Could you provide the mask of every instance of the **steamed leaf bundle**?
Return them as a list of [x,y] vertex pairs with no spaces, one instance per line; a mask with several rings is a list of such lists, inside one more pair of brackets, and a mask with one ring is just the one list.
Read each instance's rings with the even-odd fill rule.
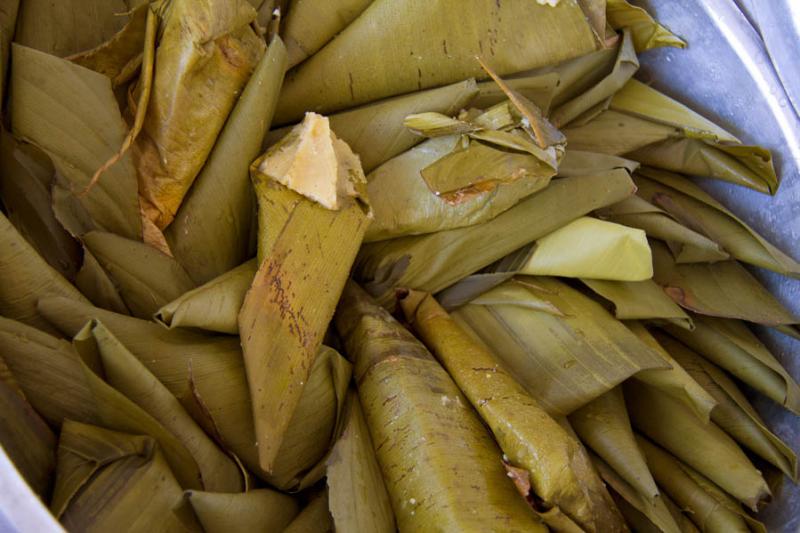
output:
[[691,330],[694,326],[692,320],[670,297],[665,294],[661,287],[649,279],[641,281],[612,281],[593,279],[581,279],[585,284],[596,293],[613,304],[615,317],[621,320],[644,320],[657,323],[665,322]]
[[232,531],[282,531],[298,513],[298,504],[292,497],[269,489],[255,489],[240,493],[220,493],[197,491],[186,491],[186,498],[205,533],[228,533]]
[[95,306],[118,313],[129,315],[130,311],[123,300],[115,283],[84,244],[83,249],[83,263],[75,278],[75,285],[84,296]]
[[686,44],[683,40],[673,34],[666,28],[657,22],[643,9],[630,3],[626,0],[606,0],[606,15],[608,23],[615,29],[627,28],[631,33],[637,52],[642,52],[653,48],[665,46],[680,48],[685,48]]

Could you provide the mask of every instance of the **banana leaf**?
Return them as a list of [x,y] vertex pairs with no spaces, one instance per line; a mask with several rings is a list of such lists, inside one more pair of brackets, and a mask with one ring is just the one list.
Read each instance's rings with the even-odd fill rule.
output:
[[182,295],[159,309],[155,316],[156,320],[171,329],[177,327],[189,327],[230,334],[239,334],[237,318],[247,292],[256,274],[258,266],[256,260],[253,259]]
[[80,236],[92,229],[104,230],[135,240],[141,239],[142,231],[139,210],[136,170],[129,156],[124,156],[107,171],[102,181],[90,190],[85,191],[95,170],[116,153],[128,130],[119,111],[109,79],[105,76],[57,57],[15,44],[12,49],[13,65],[10,78],[11,96],[10,102],[12,130],[15,135],[36,145],[49,155],[57,171],[53,192],[55,216],[71,234]]
[[655,21],[649,13],[640,7],[632,5],[626,0],[606,0],[606,15],[608,23],[616,30],[627,29],[631,32],[636,49],[640,53],[653,48],[666,46],[680,48],[685,48],[687,45],[685,41],[671,33],[668,29]]
[[558,177],[571,177],[595,173],[599,171],[623,168],[632,173],[639,168],[639,163],[621,157],[598,153],[567,149],[563,158],[559,165],[558,172]]
[[770,496],[770,491],[760,472],[755,468],[736,442],[713,422],[704,422],[681,403],[655,389],[635,380],[631,380],[625,384],[625,397],[633,425],[646,436],[718,485],[724,490],[755,511],[759,502]]
[[632,183],[626,170],[615,170],[588,176],[559,179],[540,192],[531,196],[490,221],[474,226],[368,244],[360,252],[355,271],[357,278],[364,282],[366,290],[384,305],[390,304],[394,287],[405,287],[435,293],[533,241],[598,208],[618,201],[633,193]]
[[114,282],[84,244],[83,249],[83,263],[75,278],[75,285],[84,296],[96,306],[114,312],[129,315],[130,311],[124,302]]
[[647,201],[637,194],[611,206],[602,209],[597,212],[597,216],[610,221],[645,230],[649,237],[659,239],[666,242],[677,263],[714,262],[729,259],[729,255],[720,245],[703,235],[683,225],[665,211]]
[[678,506],[669,496],[666,492],[662,491],[661,490],[660,497],[669,510],[680,529],[683,533],[700,533],[700,531],[687,515],[690,514],[678,507]]
[[133,315],[142,318],[149,319],[159,308],[188,291],[194,289],[194,283],[177,261],[149,245],[138,241],[133,241],[113,234],[92,231],[83,236],[83,240],[86,247],[109,275],[126,305]]
[[329,509],[336,527],[340,531],[367,531],[377,533],[392,533],[396,531],[394,515],[389,497],[375,453],[367,424],[356,391],[349,391],[344,416],[345,421],[343,432],[333,448],[327,462],[327,482],[329,497]]
[[37,299],[47,296],[62,296],[81,301],[86,301],[79,291],[41,258],[34,249],[20,234],[1,212],[0,215],[0,277],[3,281],[0,285],[0,315],[20,321],[48,332],[56,332],[49,323],[40,316],[36,308]]
[[696,316],[694,320],[697,328],[690,335],[670,328],[669,333],[696,352],[716,365],[726,370],[738,379],[796,414],[800,414],[800,387],[775,356],[766,348],[746,325],[739,321]]
[[523,73],[518,73],[511,76],[513,78],[534,75],[555,74],[558,78],[558,83],[553,96],[552,105],[554,109],[590,90],[612,72],[619,54],[619,43],[610,47],[601,49],[552,66],[547,66]]
[[[554,7],[533,2],[513,0],[499,4],[490,0],[439,0],[419,4],[411,0],[376,0],[352,23],[311,58],[289,73],[280,99],[276,122],[283,124],[297,120],[306,109],[329,113],[386,97],[443,85],[472,77],[486,77],[474,56],[484,55],[491,59],[492,66],[501,76],[556,63],[596,50],[592,29],[577,3],[563,2]],[[472,21],[467,25],[453,23],[453,13],[458,13],[458,19]],[[512,48],[504,45],[508,42],[516,43]]]
[[737,261],[723,261],[711,264],[704,263],[676,264],[665,245],[651,240],[650,245],[653,255],[654,279],[674,301],[684,308],[699,314],[727,318],[735,318],[768,326],[791,325],[798,323],[799,319],[793,315],[747,270]]
[[364,192],[366,182],[357,156],[331,132],[327,119],[309,112],[304,121],[282,141],[272,147],[251,166],[251,173],[259,205],[259,269],[245,298],[239,317],[245,368],[250,389],[261,467],[268,472],[274,471],[276,457],[302,393],[316,355],[371,216]]
[[254,225],[253,206],[255,202],[249,177],[249,165],[259,154],[263,138],[271,122],[284,72],[286,51],[280,39],[275,39],[270,44],[233,109],[205,165],[199,174],[165,235],[174,255],[196,283],[202,284],[230,270],[250,257],[251,229]]
[[283,22],[282,35],[287,44],[288,58],[288,68],[293,67],[314,54],[359,16],[372,2],[372,0],[293,0],[286,16]]
[[655,283],[651,280],[635,281],[612,281],[582,278],[581,281],[597,294],[612,303],[614,310],[614,315],[621,320],[645,320],[649,322],[674,324],[679,327],[691,330],[694,326],[691,318]]
[[689,474],[690,468],[665,451],[644,438],[638,436],[637,441],[646,458],[651,472],[661,487],[681,509],[685,509],[687,514],[700,530],[710,533],[746,533],[750,531],[742,509],[731,510],[717,499],[718,493],[712,493],[706,490],[711,484],[700,485],[697,481],[699,477],[694,477]]
[[524,499],[518,496],[500,461],[501,452],[454,382],[420,342],[372,300],[360,287],[351,282],[346,285],[335,319],[336,328],[344,341],[347,353],[355,362],[355,375],[359,395],[400,530],[492,531],[500,527],[507,532],[546,531]]
[[[517,77],[506,78],[506,83],[511,89],[532,102],[542,110],[545,115],[549,113],[552,101],[560,85],[558,73],[551,72],[538,75],[524,75]],[[507,100],[507,96],[503,91],[493,80],[477,83],[478,93],[469,103],[471,108],[485,109]],[[447,115],[453,115],[458,109],[451,113],[442,112]]]
[[20,0],[8,0],[0,9],[0,115],[2,115],[2,105],[5,101],[5,90],[6,76],[8,68],[8,62],[11,43],[14,36],[19,9],[20,4]]
[[458,323],[479,337],[514,375],[532,396],[552,415],[566,415],[595,399],[635,373],[649,369],[668,368],[668,363],[627,329],[596,302],[572,288],[552,278],[521,277],[505,283],[454,311],[453,316]]
[[650,279],[653,274],[652,259],[646,236],[643,231],[589,217],[581,217],[537,240],[530,257],[519,272],[523,274],[585,278],[626,282],[639,282]]
[[3,130],[0,134],[0,194],[5,211],[10,221],[46,262],[68,280],[74,279],[80,263],[80,249],[78,244],[64,229],[56,219],[52,207],[52,198],[50,192],[50,184],[54,174],[54,169],[49,159],[43,152],[32,145],[18,142],[9,134]]
[[[264,42],[250,26],[257,13],[245,0],[172,0],[157,7],[160,20],[158,47],[156,51],[153,82],[142,130],[134,146],[136,165],[140,177],[139,188],[146,217],[162,230],[172,221],[185,195],[204,164],[237,98],[266,49]],[[213,105],[197,105],[198,101],[213,102]]]
[[620,476],[624,481],[650,504],[654,504],[659,494],[658,489],[647,467],[645,460],[637,446],[626,408],[621,387],[615,387],[572,413],[569,417],[570,424],[582,441]]
[[703,386],[718,402],[711,414],[712,420],[742,445],[775,466],[793,480],[797,481],[797,458],[793,451],[769,429],[731,378],[717,366],[693,352],[680,343],[671,339],[663,338],[662,343],[676,358],[695,380]]
[[334,533],[334,523],[328,507],[328,490],[324,491],[314,496],[311,500],[300,512],[294,519],[283,531],[283,533]]
[[171,471],[158,444],[153,438],[114,431],[95,426],[68,420],[64,423],[59,443],[56,485],[51,510],[68,531],[104,532],[123,528],[127,531],[144,533],[154,531],[203,531],[193,514],[183,501],[183,490]]
[[195,491],[187,491],[185,495],[205,533],[254,532],[281,532],[299,512],[297,500],[289,496],[269,489],[256,489],[242,493],[232,494]]
[[789,276],[800,277],[800,263],[779,250],[695,184],[682,176],[652,169],[643,169],[633,178],[639,189],[638,194],[666,211],[684,225],[708,237],[719,244],[736,259]]
[[448,372],[491,431],[512,467],[526,470],[530,478],[530,484],[544,522],[553,528],[547,517],[555,510],[567,517],[585,531],[610,531],[625,530],[621,518],[580,443],[567,432],[541,406],[501,365],[501,360],[463,330],[430,295],[414,291],[400,301],[407,320]]

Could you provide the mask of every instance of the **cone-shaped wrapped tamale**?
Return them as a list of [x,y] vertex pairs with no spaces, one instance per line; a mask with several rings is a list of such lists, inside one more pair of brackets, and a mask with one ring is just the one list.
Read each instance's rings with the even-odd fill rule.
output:
[[334,533],[334,525],[332,517],[328,508],[328,491],[326,489],[321,492],[316,494],[287,527],[283,531],[283,533]]
[[83,295],[91,301],[95,306],[121,314],[130,315],[130,311],[119,293],[114,281],[84,244],[83,249],[83,263],[75,278],[75,285]]
[[623,168],[632,173],[639,168],[640,163],[618,156],[599,153],[567,149],[563,158],[559,166],[558,173],[559,177],[570,177],[591,174],[601,170],[609,170],[617,168]]
[[197,532],[203,531],[191,510],[183,500],[183,490],[170,469],[156,440],[150,437],[113,431],[95,426],[68,420],[64,422],[59,441],[57,474],[51,510],[68,531],[104,532],[123,529],[127,531],[146,533],[156,531]]
[[507,476],[500,458],[502,453],[447,373],[421,344],[358,286],[351,282],[346,287],[335,318],[336,327],[345,342],[347,353],[355,360],[358,391],[400,530],[506,531],[510,532],[547,530],[524,500],[516,494],[513,483]]
[[624,531],[622,520],[581,445],[552,418],[501,365],[500,360],[459,326],[429,294],[413,291],[402,299],[400,304],[408,321],[445,368],[490,429],[511,466],[527,470],[537,510],[546,524],[553,526],[547,518],[552,514],[563,515],[587,532]]
[[632,5],[626,0],[605,0],[606,6],[606,17],[609,24],[615,29],[630,29],[637,52],[642,52],[653,48],[667,46],[681,48],[686,48],[686,43],[663,26],[659,24],[642,8]]
[[218,493],[198,491],[186,491],[186,497],[205,533],[259,532],[282,532],[298,513],[298,503],[293,497],[268,489],[255,489],[240,493]]
[[304,386],[369,221],[370,213],[364,192],[365,179],[357,156],[332,133],[326,118],[309,112],[303,123],[253,163],[251,172],[259,205],[259,269],[242,307],[239,318],[245,367],[251,394],[260,462],[265,471],[272,471],[275,459]]
[[580,280],[596,293],[613,304],[615,317],[621,320],[646,320],[650,322],[672,324],[687,329],[693,329],[692,319],[668,296],[664,292],[661,287],[650,279],[639,281],[612,281],[584,278]]

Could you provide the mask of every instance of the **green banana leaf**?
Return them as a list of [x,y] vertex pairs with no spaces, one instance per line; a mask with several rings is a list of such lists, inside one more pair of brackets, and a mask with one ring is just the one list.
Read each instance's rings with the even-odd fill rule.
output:
[[637,281],[612,281],[582,278],[581,281],[597,294],[610,302],[613,306],[615,317],[621,320],[643,320],[656,323],[668,323],[690,330],[694,327],[691,318],[670,298],[663,291],[658,285],[651,280]]
[[357,394],[351,390],[348,394],[344,415],[344,428],[340,437],[334,446],[327,461],[327,482],[329,497],[329,509],[337,529],[341,531],[367,531],[377,533],[392,533],[396,531],[395,520],[390,500],[375,453],[369,431]]
[[[280,99],[276,122],[284,124],[298,119],[305,110],[330,113],[382,98],[443,85],[472,77],[486,77],[474,56],[483,55],[491,59],[492,66],[501,76],[556,63],[596,50],[597,46],[590,26],[577,3],[563,2],[554,7],[524,0],[513,0],[499,4],[491,0],[438,0],[422,4],[409,0],[376,0],[352,23],[311,58],[289,73]],[[470,24],[453,24],[453,13],[458,13],[459,20],[471,21]],[[506,46],[507,41],[515,43],[513,47]]]
[[336,328],[343,340],[348,354],[355,362],[355,378],[366,419],[400,530],[492,531],[502,524],[502,529],[509,532],[546,531],[524,499],[518,496],[500,461],[501,452],[454,382],[419,341],[399,324],[358,286],[351,282],[346,285],[335,319]]
[[[20,0],[8,0],[0,9],[0,102],[5,102],[6,88],[6,76],[8,68],[8,62],[11,43],[14,36],[19,9],[20,4]],[[0,109],[0,115],[2,115],[2,109]]]
[[283,533],[334,533],[334,523],[328,507],[328,491],[325,490],[312,497],[311,501],[307,504],[287,527],[283,531]]
[[627,29],[631,32],[636,49],[640,53],[653,48],[666,46],[680,48],[685,48],[687,45],[685,41],[671,33],[668,29],[655,21],[649,13],[640,7],[632,5],[626,0],[606,0],[606,15],[608,23],[616,30]]
[[552,107],[555,108],[571,100],[578,98],[581,94],[591,90],[596,85],[610,75],[616,63],[619,53],[619,44],[579,56],[556,65],[548,66],[523,73],[517,73],[510,77],[515,78],[522,76],[554,74],[558,77],[558,84],[553,95]]
[[85,191],[96,169],[115,154],[127,133],[127,127],[119,111],[109,79],[103,75],[54,56],[15,44],[12,49],[13,63],[10,79],[11,94],[10,103],[12,129],[15,135],[36,145],[49,155],[57,171],[53,193],[55,216],[71,234],[80,236],[93,229],[105,230],[137,241],[142,235],[137,188],[136,170],[129,156],[123,156],[90,191]]
[[129,315],[130,311],[124,302],[114,282],[90,251],[83,245],[83,263],[75,278],[75,285],[82,294],[95,306],[118,313]]
[[552,514],[564,515],[585,531],[610,531],[625,530],[621,518],[580,443],[543,409],[541,405],[501,366],[501,361],[454,321],[432,296],[414,290],[400,301],[407,320],[448,372],[491,431],[505,455],[504,459],[511,467],[526,470],[534,500],[543,502],[538,506],[543,521],[551,527],[558,527],[547,519]]
[[251,166],[251,173],[259,205],[259,268],[242,306],[238,320],[244,354],[244,362],[252,400],[260,463],[264,471],[273,472],[275,460],[339,297],[354,260],[370,217],[370,211],[363,192],[366,182],[357,156],[331,132],[328,120],[310,112],[304,121],[282,141],[272,147]]
[[185,495],[205,533],[228,533],[232,531],[267,532],[282,532],[298,513],[299,507],[295,499],[279,492],[267,489],[255,489],[247,492],[233,494],[196,491],[187,491]]
[[405,287],[435,293],[533,241],[596,209],[621,200],[632,193],[633,187],[626,170],[615,170],[594,175],[560,179],[490,221],[474,226],[368,244],[361,249],[355,270],[356,278],[363,281],[368,292],[384,305],[391,303],[394,287]]
[[669,510],[680,529],[683,533],[700,533],[700,531],[694,523],[690,519],[688,516],[690,513],[683,510],[672,500],[666,492],[662,491],[660,497]]
[[235,105],[206,162],[188,193],[173,222],[167,229],[165,236],[174,255],[197,284],[205,283],[228,271],[249,258],[252,228],[254,224],[253,205],[255,201],[249,176],[249,164],[258,156],[265,134],[269,128],[285,70],[286,50],[279,38],[272,41]]
[[499,286],[453,312],[453,318],[461,325],[479,337],[514,375],[532,396],[552,415],[566,415],[595,399],[635,373],[649,369],[668,368],[668,363],[639,339],[595,301],[572,288],[552,278],[535,277],[520,277]]
[[726,370],[738,379],[796,414],[800,414],[800,387],[775,356],[766,348],[746,325],[739,321],[696,316],[694,320],[697,329],[689,335],[673,329],[668,329],[670,334],[716,365]]
[[760,472],[755,468],[736,442],[713,422],[704,422],[681,403],[655,389],[635,380],[625,383],[625,397],[633,425],[642,433],[718,485],[724,490],[755,511],[759,502],[770,496],[770,491]]
[[567,149],[563,158],[559,165],[558,172],[558,177],[571,177],[595,173],[599,171],[623,168],[632,173],[639,168],[639,163],[621,157],[598,153]]
[[[558,74],[554,72],[537,75],[523,75],[519,77],[512,76],[506,78],[506,84],[513,90],[532,102],[542,110],[545,114],[549,113],[550,107],[554,96],[560,86],[560,80]],[[478,93],[469,103],[469,108],[486,109],[507,99],[507,95],[503,91],[493,80],[477,83]],[[454,109],[451,113],[441,112],[446,115],[453,115],[461,109]],[[465,104],[460,108],[467,108]]]
[[86,247],[97,260],[114,283],[127,307],[135,317],[149,319],[159,308],[188,291],[194,289],[194,283],[178,262],[151,246],[141,242],[129,240],[113,234],[92,231],[83,236],[83,240]]
[[113,431],[95,426],[66,420],[59,440],[57,478],[51,510],[68,531],[102,532],[120,529],[140,533],[160,531],[201,532],[201,527],[183,501],[183,490],[170,469],[159,446],[154,438]]

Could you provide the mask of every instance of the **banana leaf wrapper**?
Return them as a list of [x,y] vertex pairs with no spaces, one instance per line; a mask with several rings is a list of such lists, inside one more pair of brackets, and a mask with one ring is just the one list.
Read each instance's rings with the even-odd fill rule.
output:
[[103,230],[136,240],[141,239],[142,231],[139,209],[136,170],[129,156],[123,155],[91,190],[86,190],[96,169],[113,156],[127,134],[127,127],[120,113],[109,78],[60,58],[15,44],[12,48],[13,64],[10,79],[11,94],[10,103],[12,129],[15,136],[33,143],[49,155],[57,171],[52,194],[56,218],[73,235],[80,236],[91,230]]
[[84,244],[83,249],[83,262],[80,269],[75,277],[75,285],[78,289],[92,304],[103,309],[130,316],[130,311],[121,296],[114,281]]
[[283,531],[283,533],[334,533],[334,523],[328,507],[328,491],[325,490],[314,496],[311,500],[300,512],[294,519]]
[[252,399],[260,462],[264,471],[273,472],[276,457],[302,393],[313,363],[370,219],[370,212],[364,192],[365,180],[359,161],[346,144],[332,133],[327,119],[309,112],[303,123],[253,164],[251,173],[259,203],[259,269],[245,298],[239,317],[245,366]]
[[351,282],[346,287],[335,318],[336,328],[344,341],[347,353],[355,362],[355,375],[359,395],[400,530],[424,530],[432,527],[444,530],[473,531],[546,531],[524,499],[518,496],[500,461],[501,452],[454,382],[420,342],[380,307],[359,287]]
[[789,276],[800,277],[800,263],[779,250],[695,184],[684,177],[667,172],[650,169],[641,169],[641,175],[635,175],[634,180],[639,188],[638,194],[668,212],[684,225],[706,236],[720,245],[736,259]]
[[756,469],[734,440],[713,422],[703,421],[681,403],[638,381],[632,380],[625,384],[625,396],[632,421],[637,430],[718,485],[724,490],[755,511],[759,502],[770,497],[770,491],[760,472]]
[[800,387],[779,361],[743,322],[738,321],[695,316],[696,330],[688,335],[673,329],[668,329],[669,333],[684,344],[716,365],[726,370],[738,379],[794,413],[800,414]]
[[[297,120],[307,108],[323,113],[330,113],[382,98],[443,85],[472,77],[486,77],[474,56],[486,56],[500,76],[560,62],[595,50],[597,46],[590,26],[577,3],[563,2],[554,7],[533,2],[511,0],[499,5],[489,0],[439,0],[422,4],[409,0],[376,0],[360,16],[311,58],[288,74],[275,122],[282,124]],[[468,25],[452,24],[452,13],[458,13],[461,20],[473,21]],[[515,47],[503,47],[506,42],[515,42]],[[390,67],[392,75],[385,75]]]
[[20,0],[10,0],[5,3],[0,11],[0,102],[5,102],[6,88],[6,76],[8,68],[8,62],[11,43],[14,36],[17,18],[19,12]]
[[95,426],[66,420],[59,440],[57,478],[51,510],[68,531],[108,531],[123,527],[128,531],[140,532],[163,531],[199,532],[203,530],[183,501],[183,491],[154,438],[113,431]]
[[637,446],[626,408],[623,393],[621,387],[615,387],[572,413],[569,417],[570,424],[583,443],[596,453],[607,464],[631,487],[642,496],[648,503],[653,504],[659,495],[659,491],[647,467],[645,460]]
[[559,165],[558,174],[559,177],[571,177],[591,174],[599,171],[623,168],[632,173],[640,167],[639,163],[622,157],[598,153],[567,149],[563,158]]
[[293,67],[314,54],[359,16],[374,0],[294,0],[283,22],[282,35],[287,44],[288,58],[288,68]]
[[[162,230],[172,221],[184,197],[206,160],[238,96],[265,51],[265,43],[250,26],[257,14],[245,0],[204,0],[200,2],[187,0],[172,0],[157,7],[160,21],[158,46],[156,50],[152,87],[141,132],[133,148],[139,177],[139,188],[146,217]],[[198,101],[211,102],[215,105],[196,105]]]
[[722,369],[690,350],[680,343],[671,339],[662,339],[662,343],[674,354],[677,359],[693,378],[705,388],[707,392],[715,398],[717,405],[711,413],[713,421],[742,445],[776,467],[793,480],[797,480],[797,457],[789,446],[772,433],[735,383]]
[[[729,259],[730,255],[718,244],[704,235],[685,226],[670,214],[649,202],[637,194],[611,206],[601,209],[596,213],[600,218],[644,230],[650,237],[665,241],[677,263],[715,262]],[[570,159],[568,150],[566,159]]]
[[613,306],[615,317],[621,320],[644,320],[655,323],[667,323],[691,330],[694,326],[691,318],[668,296],[664,292],[661,287],[651,280],[635,281],[613,281],[581,278],[581,281],[597,294],[610,302]]
[[154,319],[171,329],[178,327],[195,328],[234,335],[239,333],[237,318],[247,292],[251,285],[258,269],[257,261],[252,259],[198,287],[187,292],[158,310]]
[[419,236],[411,236],[366,245],[361,249],[355,270],[356,277],[365,283],[365,289],[384,306],[392,302],[394,287],[404,287],[435,293],[537,239],[596,209],[619,201],[633,192],[632,182],[624,169],[594,175],[560,179],[491,220],[481,224]]
[[566,415],[590,402],[632,375],[643,370],[668,368],[668,363],[639,339],[595,301],[572,288],[552,278],[521,277],[504,283],[454,311],[452,316],[461,326],[477,335],[514,375],[531,395],[552,415]]
[[50,186],[54,173],[54,169],[48,157],[43,152],[32,145],[18,142],[7,132],[1,131],[0,139],[0,196],[9,220],[47,263],[68,280],[74,279],[80,264],[80,248],[76,241],[70,236],[56,219],[52,207],[52,200]]
[[537,510],[546,524],[554,507],[585,531],[624,531],[622,520],[581,445],[554,420],[501,365],[500,360],[481,343],[475,340],[454,321],[432,296],[413,291],[400,302],[408,321],[448,372],[492,432],[510,465],[528,470],[531,488],[538,503]]
[[173,222],[166,231],[165,236],[174,255],[196,283],[201,284],[209,281],[239,265],[250,257],[251,232],[254,226],[253,207],[255,201],[249,175],[249,164],[259,155],[263,139],[270,126],[285,68],[286,50],[278,37],[272,41],[236,103],[207,160],[180,208]]
[[0,315],[13,319],[49,332],[55,332],[51,325],[40,316],[36,308],[36,303],[39,298],[47,296],[62,296],[80,301],[86,301],[79,291],[64,278],[61,274],[48,264],[22,236],[2,213],[0,213],[0,275],[4,282],[0,285]]
[[349,391],[344,416],[344,428],[327,461],[327,482],[329,497],[329,509],[337,529],[341,531],[368,531],[378,533],[392,533],[396,531],[395,520],[389,495],[377,460],[367,424],[356,391]]
[[750,531],[765,532],[763,525],[758,528],[758,523],[747,515],[735,501],[731,501],[730,497],[712,483],[667,452],[641,436],[637,436],[637,441],[646,458],[651,472],[663,490],[687,514],[700,530],[711,533],[722,533],[737,532],[746,533]]
[[145,243],[131,240],[110,233],[88,232],[83,239],[85,246],[108,274],[113,282],[126,306],[134,316],[148,320],[159,308],[194,288],[194,283],[180,264],[173,258]]
[[[505,81],[509,88],[532,102],[541,109],[543,113],[548,114],[554,97],[560,85],[559,75],[554,72],[526,75],[507,77]],[[507,99],[507,94],[492,80],[477,83],[478,93],[469,103],[469,108],[485,109],[500,103]],[[442,113],[450,116],[455,113]]]
[[645,10],[637,6],[632,5],[626,0],[606,0],[606,17],[608,22],[615,30],[626,29],[631,32],[636,51],[640,53],[658,47],[667,47],[684,48],[688,45],[681,38],[674,35],[666,28],[660,24]]
[[676,264],[666,246],[656,241],[650,241],[653,256],[654,272],[654,281],[663,287],[665,292],[679,305],[700,315],[739,319],[768,326],[793,325],[800,321],[778,301],[749,271],[736,261],[722,261],[715,263]]
[[660,497],[667,507],[672,515],[675,522],[683,533],[700,533],[700,531],[694,523],[690,519],[688,516],[689,513],[679,507],[670,497],[666,492],[662,491],[661,490]]
[[231,531],[249,531],[278,532],[283,531],[299,512],[298,502],[290,496],[268,489],[255,489],[247,492],[233,494],[196,491],[187,491],[185,495],[205,533],[227,533]]

